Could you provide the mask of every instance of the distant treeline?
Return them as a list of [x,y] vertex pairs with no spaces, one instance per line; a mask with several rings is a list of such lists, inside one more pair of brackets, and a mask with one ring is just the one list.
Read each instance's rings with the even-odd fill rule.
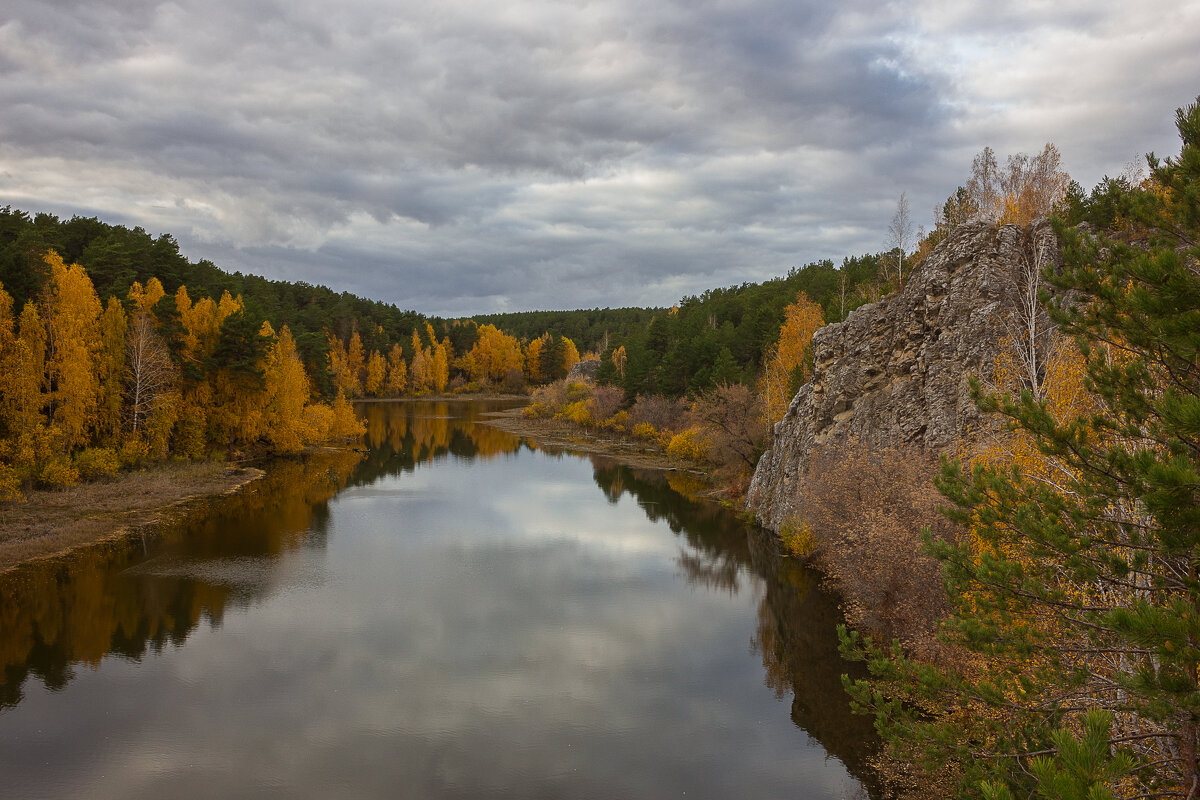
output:
[[[412,358],[413,333],[431,340],[427,323],[450,345],[451,380],[455,371],[454,354],[467,354],[476,344],[480,328],[490,325],[525,343],[543,336],[571,340],[581,353],[592,352],[605,357],[600,379],[623,386],[630,395],[653,393],[679,395],[700,391],[722,381],[753,383],[765,353],[779,335],[784,309],[802,291],[823,308],[826,321],[838,321],[854,308],[879,296],[880,257],[872,255],[845,259],[839,269],[830,260],[814,263],[763,283],[747,283],[683,298],[675,308],[633,308],[538,311],[482,315],[456,321],[443,320],[321,286],[225,271],[208,260],[188,261],[170,234],[152,236],[140,227],[130,228],[80,216],[63,221],[53,215],[0,207],[0,281],[19,309],[43,292],[50,276],[44,260],[47,251],[56,251],[67,264],[77,263],[86,270],[102,302],[113,296],[125,301],[134,282],[144,285],[156,277],[168,295],[185,285],[192,296],[218,298],[225,292],[241,298],[246,327],[268,320],[277,328],[288,326],[316,391],[331,399],[337,391],[330,370],[331,339],[348,345],[357,331],[363,352],[389,353],[398,344],[407,360]],[[613,352],[624,346],[628,365],[622,376],[611,359]]]
[[19,313],[27,300],[39,298],[50,278],[44,255],[52,249],[68,264],[77,263],[85,269],[103,303],[110,296],[125,301],[134,282],[144,285],[155,277],[170,296],[185,285],[193,297],[219,298],[224,292],[242,299],[247,324],[256,326],[269,319],[275,327],[289,326],[300,355],[321,395],[331,398],[333,389],[328,370],[329,346],[325,330],[345,340],[357,329],[366,348],[387,353],[394,344],[407,345],[414,330],[424,330],[426,316],[391,305],[304,282],[279,281],[223,270],[207,260],[191,262],[180,253],[177,242],[168,233],[153,237],[143,229],[109,224],[94,218],[74,217],[66,221],[47,213],[32,214],[6,206],[0,209],[0,280]]

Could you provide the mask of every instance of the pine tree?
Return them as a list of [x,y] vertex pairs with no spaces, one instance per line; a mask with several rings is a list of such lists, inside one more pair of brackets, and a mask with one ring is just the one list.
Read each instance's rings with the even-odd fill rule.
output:
[[1012,468],[977,467],[969,474],[947,464],[939,487],[956,506],[951,515],[973,533],[959,544],[935,543],[957,609],[946,630],[953,641],[978,655],[953,669],[934,669],[847,637],[848,650],[866,658],[881,684],[857,683],[853,690],[859,702],[876,708],[879,726],[894,740],[922,750],[930,763],[955,763],[962,772],[964,797],[982,789],[989,797],[1195,797],[1200,790],[1200,187],[1200,98],[1178,114],[1182,154],[1163,163],[1150,156],[1154,187],[1125,192],[1120,203],[1144,236],[1135,242],[1058,228],[1064,242],[1064,270],[1042,274],[1059,292],[1049,312],[1061,329],[1077,338],[1095,411],[1061,421],[1028,389],[1017,398],[976,394],[985,410],[998,410],[1035,441],[1041,454],[1063,466],[1054,482]]

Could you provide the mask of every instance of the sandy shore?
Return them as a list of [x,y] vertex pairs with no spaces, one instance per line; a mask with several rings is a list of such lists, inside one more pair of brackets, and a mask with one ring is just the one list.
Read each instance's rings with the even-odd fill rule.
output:
[[0,573],[30,560],[58,555],[76,547],[123,535],[142,526],[157,522],[167,512],[195,498],[231,493],[264,475],[261,469],[208,462],[169,462],[143,471],[124,473],[108,481],[82,484],[64,489],[28,491],[23,502],[9,504],[0,509]]

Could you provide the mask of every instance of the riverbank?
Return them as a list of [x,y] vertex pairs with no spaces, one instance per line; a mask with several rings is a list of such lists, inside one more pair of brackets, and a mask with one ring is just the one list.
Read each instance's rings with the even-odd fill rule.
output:
[[549,418],[530,419],[522,416],[522,407],[484,414],[480,422],[535,441],[540,447],[564,449],[610,456],[630,466],[657,470],[686,472],[707,479],[708,474],[693,462],[670,457],[661,451],[648,449],[645,443],[620,436],[615,436],[599,429],[593,430],[583,428],[568,420]]
[[0,573],[29,561],[61,555],[74,548],[122,536],[138,528],[158,522],[167,513],[196,498],[229,494],[264,475],[261,469],[210,462],[166,462],[142,471],[123,473],[109,480],[81,484],[61,489],[27,491],[23,501],[7,504],[0,515]]

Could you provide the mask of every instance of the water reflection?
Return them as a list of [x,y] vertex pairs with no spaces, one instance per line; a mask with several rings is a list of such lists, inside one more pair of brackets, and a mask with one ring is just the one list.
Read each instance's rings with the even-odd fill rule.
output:
[[[0,712],[0,766],[8,765],[4,743],[20,743],[12,764],[32,763],[33,728],[69,731],[95,759],[155,763],[156,776],[108,790],[107,796],[152,796],[184,768],[144,741],[97,756],[90,743],[108,731],[76,723],[83,707],[93,725],[115,713],[107,699],[130,678],[97,678],[98,693],[63,709],[39,694],[30,720],[16,716],[32,675],[53,691],[67,691],[77,665],[99,667],[109,654],[134,662],[178,646],[172,670],[192,677],[182,690],[164,668],[135,679],[145,705],[123,709],[155,741],[184,712],[192,722],[187,758],[216,764],[195,792],[217,795],[216,773],[247,780],[229,791],[315,797],[347,792],[389,797],[405,786],[413,796],[661,796],[689,786],[688,795],[852,797],[858,784],[829,784],[845,772],[827,769],[830,755],[869,788],[870,721],[850,715],[838,676],[847,669],[836,653],[837,610],[806,570],[776,554],[771,537],[756,533],[718,504],[697,500],[690,475],[629,468],[607,457],[545,452],[519,437],[475,423],[504,404],[429,403],[365,404],[367,452],[327,451],[274,465],[266,478],[239,495],[206,502],[150,538],[108,544],[13,572],[0,581],[0,662],[4,667]],[[36,767],[20,767],[30,796],[92,794],[91,765],[65,761],[71,783],[49,784]],[[191,694],[203,710],[222,702],[219,716],[180,708]],[[38,750],[73,753],[64,733]],[[792,695],[790,722],[776,699]],[[196,633],[226,627],[224,637]]]
[[0,708],[19,703],[26,678],[36,676],[50,690],[62,689],[74,676],[74,665],[97,666],[107,654],[136,660],[169,644],[180,645],[203,619],[219,625],[228,607],[244,607],[272,587],[272,565],[282,553],[301,547],[323,548],[329,500],[344,487],[363,454],[348,450],[324,450],[305,458],[275,462],[266,476],[235,495],[193,504],[181,519],[161,525],[155,532],[76,550],[66,557],[35,562],[12,571],[0,582],[0,663],[4,667],[0,691]]

